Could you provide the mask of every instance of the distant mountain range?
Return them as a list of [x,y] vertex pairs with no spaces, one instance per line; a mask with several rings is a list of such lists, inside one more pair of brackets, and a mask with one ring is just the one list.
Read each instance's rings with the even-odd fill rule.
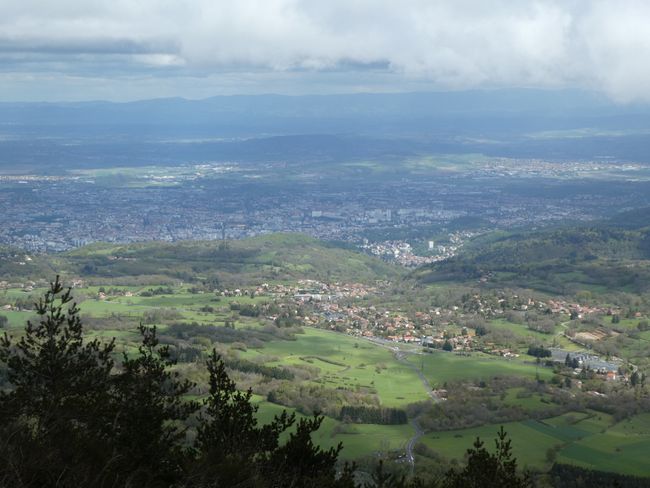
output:
[[124,103],[96,102],[74,103],[0,103],[0,166],[29,165],[37,167],[66,164],[72,167],[104,166],[127,158],[134,164],[167,164],[225,158],[254,162],[281,155],[291,160],[352,158],[407,157],[415,153],[481,153],[493,156],[569,159],[615,158],[643,162],[650,161],[646,150],[650,145],[650,106],[616,105],[599,96],[585,92],[530,90],[507,90],[431,93],[362,94],[315,96],[222,96],[201,100],[161,99]]
[[305,96],[260,95],[254,96],[221,96],[200,100],[189,100],[180,98],[158,99],[124,103],[101,102],[51,103],[0,103],[0,123],[12,126],[66,126],[80,130],[98,126],[114,128],[143,125],[155,131],[167,126],[187,129],[192,132],[200,128],[207,131],[242,135],[314,133],[426,134],[432,130],[452,131],[456,133],[479,131],[493,132],[514,131],[565,130],[585,127],[618,130],[650,129],[650,107],[617,105],[600,96],[586,92],[521,89],[420,93],[364,94]]

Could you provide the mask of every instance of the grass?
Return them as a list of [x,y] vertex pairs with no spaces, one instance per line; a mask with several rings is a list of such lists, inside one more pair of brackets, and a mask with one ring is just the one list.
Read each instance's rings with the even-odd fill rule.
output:
[[[647,456],[650,451],[650,414],[641,414],[613,425],[611,416],[599,412],[590,411],[586,412],[573,412],[543,420],[529,420],[504,424],[504,428],[512,442],[513,449],[521,467],[547,469],[553,461],[546,456],[549,451],[557,452],[556,461],[602,471],[610,471],[641,476],[650,476],[650,467],[647,462]],[[432,433],[426,435],[420,440],[435,451],[451,459],[462,460],[468,448],[476,437],[480,437],[490,449],[500,425],[489,425],[476,428]]]
[[547,334],[529,329],[526,325],[513,323],[503,319],[498,319],[490,321],[490,325],[495,328],[501,330],[506,330],[520,337],[536,339],[538,341],[545,343],[553,338],[553,334]]
[[[306,364],[319,369],[318,377],[309,381],[328,388],[367,389],[376,393],[383,406],[402,407],[428,398],[427,392],[415,370],[420,367],[433,386],[440,386],[449,381],[464,380],[475,381],[500,376],[521,376],[548,379],[553,375],[550,369],[536,366],[528,357],[510,360],[479,353],[463,356],[437,351],[430,354],[407,355],[405,360],[399,362],[390,349],[367,340],[320,329],[304,328],[304,333],[296,335],[295,340],[275,340],[264,343],[260,349],[249,348],[239,353],[242,358],[251,359],[265,356],[268,365],[291,364]],[[640,475],[650,474],[645,460],[650,449],[650,413],[614,424],[610,416],[593,412],[568,414],[539,421],[512,422],[505,425],[521,467],[549,468],[548,452],[556,452],[558,461],[590,468]],[[148,297],[134,296],[112,296],[104,300],[89,298],[81,303],[82,314],[93,317],[107,317],[114,313],[133,318],[133,329],[87,330],[88,339],[115,337],[119,349],[131,351],[139,339],[135,326],[145,312],[160,309],[174,310],[185,320],[207,323],[220,322],[231,316],[230,302],[259,303],[267,301],[268,297],[217,298],[212,294],[191,294],[185,287],[176,287],[173,294]],[[410,424],[393,426],[360,424],[346,425],[327,416],[313,440],[325,448],[337,446],[340,441],[344,444],[342,459],[353,459],[383,451],[402,449],[415,432]],[[476,437],[480,436],[490,448],[499,425],[489,425],[476,428],[426,434],[421,441],[444,456],[461,460]],[[547,407],[541,394],[521,396],[523,389],[513,388],[506,393],[505,402],[533,410]],[[258,418],[265,424],[285,408],[255,396],[259,407]],[[494,326],[509,330],[523,337],[552,337],[528,330],[524,326],[500,320],[492,322]],[[9,329],[21,328],[33,312],[0,311],[9,318]],[[261,323],[256,318],[238,317],[237,326],[256,327]],[[98,287],[76,289],[78,295],[96,296]],[[10,289],[6,294],[8,299],[27,296],[25,292]],[[129,287],[129,291],[136,293],[150,287]],[[216,311],[207,313],[200,310],[208,304]]]
[[[335,447],[342,442],[344,447],[339,457],[345,460],[351,460],[370,455],[379,451],[396,450],[403,449],[405,445],[413,435],[413,428],[409,425],[381,425],[361,424],[347,425],[343,428],[341,422],[325,416],[320,428],[313,436],[313,441],[325,449]],[[280,415],[284,409],[290,412],[294,410],[265,401],[262,397],[255,395],[253,400],[259,407],[257,418],[261,425],[271,422],[274,416]],[[304,417],[301,413],[296,413],[297,419]]]
[[6,316],[8,320],[8,329],[24,329],[27,320],[30,320],[36,316],[35,312],[27,311],[9,311],[1,310],[0,315]]
[[435,351],[435,352],[414,357],[409,357],[408,360],[418,367],[422,366],[424,374],[433,387],[440,386],[449,381],[468,380],[483,380],[499,376],[525,376],[534,379],[538,374],[540,378],[547,379],[552,376],[552,372],[549,368],[538,367],[534,364],[524,361],[525,358],[508,360],[477,352],[472,353],[468,356],[462,356],[452,353]]
[[272,364],[303,364],[307,363],[320,369],[319,379],[322,386],[355,388],[359,386],[372,388],[376,391],[383,405],[390,407],[398,407],[427,399],[427,394],[425,389],[414,370],[406,364],[397,361],[388,349],[365,340],[327,331],[305,327],[305,333],[297,336],[296,341],[273,341],[266,343],[262,349],[247,351],[246,356],[250,358],[260,354],[275,356],[279,359]]
[[539,410],[546,408],[548,408],[549,405],[543,401],[543,395],[536,393],[526,393],[526,389],[522,388],[510,388],[507,392],[504,402],[511,405],[518,405],[530,411]]
[[635,416],[617,423],[611,427],[600,430],[592,435],[566,447],[559,454],[558,460],[588,468],[644,476],[650,475],[650,467],[647,462],[647,457],[650,450],[650,414],[646,413]]
[[[545,452],[559,443],[558,439],[521,422],[505,423],[504,428],[512,441],[513,449],[521,467],[527,467],[542,468],[545,463]],[[432,433],[422,437],[421,441],[430,448],[446,457],[462,461],[468,448],[470,448],[475,439],[479,437],[484,441],[488,449],[493,449],[493,441],[500,426],[490,425],[475,428]]]

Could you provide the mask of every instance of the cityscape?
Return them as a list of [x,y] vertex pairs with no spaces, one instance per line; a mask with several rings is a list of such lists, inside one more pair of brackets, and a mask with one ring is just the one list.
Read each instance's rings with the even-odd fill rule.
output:
[[298,232],[322,239],[352,243],[372,254],[413,267],[453,256],[466,239],[491,230],[543,226],[563,221],[587,222],[608,216],[613,208],[621,209],[650,204],[650,194],[646,190],[647,172],[643,166],[627,163],[603,165],[596,162],[546,162],[538,160],[480,159],[476,163],[422,173],[415,167],[400,163],[373,171],[352,165],[343,180],[329,174],[327,167],[319,176],[302,168],[275,163],[251,166],[229,162],[152,168],[114,168],[110,172],[76,171],[61,175],[2,175],[0,182],[0,243],[35,253],[64,251],[95,242],[121,242],[237,239],[276,232]]

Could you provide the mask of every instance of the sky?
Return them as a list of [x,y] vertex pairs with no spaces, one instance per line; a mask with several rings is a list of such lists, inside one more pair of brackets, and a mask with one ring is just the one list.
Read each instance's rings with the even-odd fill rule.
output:
[[224,94],[309,94],[422,91],[510,88],[582,89],[601,93],[618,103],[650,102],[650,0],[171,0],[0,0],[0,101],[110,100],[119,101],[174,96],[201,98]]

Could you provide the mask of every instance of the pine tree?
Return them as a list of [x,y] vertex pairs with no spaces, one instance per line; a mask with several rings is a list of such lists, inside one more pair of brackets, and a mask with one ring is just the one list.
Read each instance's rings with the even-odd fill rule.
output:
[[526,475],[520,476],[517,472],[517,463],[512,454],[511,440],[507,439],[507,434],[501,426],[495,441],[495,452],[491,453],[485,448],[483,443],[478,437],[472,448],[467,451],[468,458],[466,467],[460,473],[453,470],[448,473],[444,486],[450,488],[526,488],[532,486],[530,478]]
[[[28,322],[23,337],[16,343],[6,332],[0,340],[0,362],[6,364],[10,391],[0,393],[0,416],[2,420],[0,450],[0,480],[6,479],[30,485],[53,485],[64,476],[73,480],[70,485],[87,483],[105,462],[101,447],[110,431],[110,375],[114,365],[112,358],[115,343],[102,344],[96,340],[85,343],[78,308],[73,300],[70,289],[63,289],[58,276],[36,307],[38,322]],[[60,486],[67,486],[62,480]]]
[[182,473],[184,452],[183,443],[187,428],[184,423],[199,407],[199,403],[185,399],[194,384],[179,378],[179,373],[169,370],[176,362],[170,358],[169,346],[159,346],[155,326],[149,328],[140,324],[139,331],[142,337],[142,342],[134,358],[124,353],[120,372],[111,378],[112,390],[113,430],[111,441],[114,451],[116,472],[130,473],[129,483],[139,486],[156,485],[167,486]]

